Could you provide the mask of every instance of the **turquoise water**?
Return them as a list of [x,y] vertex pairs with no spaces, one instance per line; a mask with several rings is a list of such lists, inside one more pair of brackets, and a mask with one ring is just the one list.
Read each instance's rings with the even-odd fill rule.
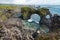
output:
[[26,20],[22,20],[22,22],[25,28],[31,29],[31,28],[35,30],[39,29],[43,32],[46,33],[50,30],[45,26],[41,26],[33,21],[34,22],[29,22]]
[[[39,15],[37,14],[32,14],[30,18],[30,20],[35,21],[33,22],[39,23],[40,19],[41,19]],[[36,19],[35,17],[36,15]]]
[[26,20],[22,20],[23,25],[26,27],[35,29],[35,30],[40,27],[40,25],[34,22],[29,22]]

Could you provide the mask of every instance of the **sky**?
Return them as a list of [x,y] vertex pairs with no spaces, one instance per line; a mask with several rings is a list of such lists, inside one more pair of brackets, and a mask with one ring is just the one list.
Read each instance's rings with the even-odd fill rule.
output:
[[0,3],[5,4],[22,4],[25,5],[23,4],[30,5],[60,5],[60,0],[0,0]]

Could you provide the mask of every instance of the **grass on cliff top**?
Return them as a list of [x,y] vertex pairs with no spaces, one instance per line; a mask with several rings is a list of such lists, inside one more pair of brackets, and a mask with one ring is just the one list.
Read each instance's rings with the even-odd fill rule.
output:
[[0,4],[0,8],[4,8],[13,9],[21,7],[20,6],[9,4]]

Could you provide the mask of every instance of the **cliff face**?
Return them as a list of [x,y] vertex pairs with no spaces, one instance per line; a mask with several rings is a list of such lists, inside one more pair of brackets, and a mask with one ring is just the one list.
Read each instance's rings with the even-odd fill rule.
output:
[[32,30],[22,29],[20,29],[16,27],[11,26],[11,28],[7,29],[9,28],[4,27],[2,30],[2,34],[0,40],[33,40],[32,33],[34,32]]
[[[55,32],[43,34],[38,33],[40,34],[37,34],[36,38],[32,38],[34,37],[31,35],[37,31],[35,30],[31,30],[34,28],[30,28],[28,25],[28,28],[23,24],[21,19],[16,18],[12,19],[14,18],[11,18],[6,21],[2,23],[0,23],[2,26],[2,28],[0,28],[0,40],[59,40],[60,36],[60,33],[55,33]],[[13,22],[13,20],[14,20],[14,21]],[[15,22],[15,23],[14,24],[14,22]],[[19,22],[19,23],[18,24],[18,22]],[[21,25],[18,25],[19,24]],[[34,34],[34,35],[35,35],[36,34]]]
[[[22,21],[17,18],[11,19],[13,18],[9,19],[6,21],[4,21],[6,22],[1,24],[2,26],[2,28],[0,28],[1,32],[0,30],[0,40],[34,40],[34,37],[33,39],[32,35],[34,31],[34,30],[24,28],[24,24],[23,26]],[[17,25],[20,24],[22,25]],[[13,22],[13,20],[14,20],[14,21]],[[19,23],[18,24],[18,22],[19,22]]]

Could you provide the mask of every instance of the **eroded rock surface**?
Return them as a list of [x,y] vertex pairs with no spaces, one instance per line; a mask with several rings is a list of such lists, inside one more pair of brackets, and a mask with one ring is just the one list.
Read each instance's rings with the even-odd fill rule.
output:
[[[19,21],[17,21],[18,19],[15,18],[15,19],[12,19],[12,18],[6,21],[5,21],[5,23],[2,23],[3,26],[2,25],[1,32],[0,33],[1,35],[0,36],[2,36],[0,37],[0,40],[34,40],[34,38],[32,37],[32,34],[34,32],[33,30],[28,30],[28,29],[25,29],[23,28],[23,25],[20,20]],[[21,25],[18,25],[18,24],[21,24]],[[16,22],[19,22],[19,23]],[[14,20],[14,21],[13,20]],[[20,22],[19,21],[20,21]],[[15,25],[16,24],[16,25]]]

